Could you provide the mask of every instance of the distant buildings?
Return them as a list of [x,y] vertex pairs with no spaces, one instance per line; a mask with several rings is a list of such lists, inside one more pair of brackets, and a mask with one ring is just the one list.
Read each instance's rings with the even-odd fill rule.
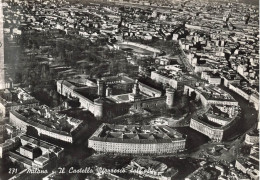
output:
[[258,110],[259,110],[259,93],[254,90],[253,89],[249,87],[245,87],[244,85],[244,87],[238,84],[231,83],[230,85],[229,83],[229,89],[235,92],[245,99],[249,101],[249,103],[252,103],[255,109]]
[[218,85],[222,84],[221,83],[221,79],[220,74],[216,73],[215,74],[210,71],[208,73],[207,71],[203,71],[201,74],[201,79],[203,79],[207,80],[209,84]]
[[154,81],[159,82],[161,83],[170,85],[172,88],[177,89],[178,85],[177,79],[176,81],[174,78],[166,77],[169,75],[163,75],[155,71],[152,71],[151,74],[151,79],[156,80]]
[[183,90],[184,86],[187,85],[199,83],[198,79],[195,79],[195,78],[188,75],[182,73],[178,67],[179,66],[168,65],[166,67],[165,65],[165,70],[152,71],[151,74],[151,79],[157,82],[157,83],[161,83],[164,86],[169,86],[174,89],[177,90]]
[[131,154],[168,154],[177,152],[185,149],[186,138],[183,135],[167,126],[152,126],[148,125],[142,126],[130,125],[126,126],[122,125],[118,125],[102,124],[88,140],[88,147],[93,149],[98,152],[108,153]]

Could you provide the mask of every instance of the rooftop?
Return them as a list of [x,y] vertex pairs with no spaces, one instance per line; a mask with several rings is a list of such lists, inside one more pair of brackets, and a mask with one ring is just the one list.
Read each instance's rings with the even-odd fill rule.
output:
[[[70,126],[67,127],[71,127],[70,129],[66,131],[64,129],[63,130],[61,125],[57,124],[57,120],[59,119],[56,119],[56,121],[46,119],[42,118],[35,118],[35,116],[29,116],[29,118],[25,116],[24,117],[24,113],[20,111],[11,111],[12,114],[21,120],[29,124],[38,128],[44,129],[44,130],[59,134],[69,136],[71,136],[71,130],[73,130],[76,128],[73,128],[75,125],[71,124],[69,124],[64,118],[61,123],[63,122],[64,123]],[[76,125],[76,127],[77,126],[81,124],[80,123]],[[81,121],[79,122],[84,122],[82,121]],[[55,125],[57,126],[54,126]]]
[[16,88],[18,89],[14,89],[10,90],[6,89],[4,91],[0,91],[0,103],[1,103],[6,106],[14,106],[20,104],[29,104],[36,103],[40,102],[33,97],[25,90],[21,88]]
[[201,122],[202,123],[213,128],[220,128],[223,126],[221,125],[216,123],[208,120],[207,116],[205,115],[200,116],[194,115],[195,116],[191,117],[197,121]]
[[175,130],[167,126],[161,125],[163,126],[158,126],[146,125],[142,126],[132,125],[115,125],[107,124],[103,123],[98,129],[90,138],[90,140],[95,140],[112,142],[127,143],[149,143],[170,143],[176,140],[183,140],[185,139],[183,135]]
[[79,126],[82,122],[81,120],[75,119],[71,117],[67,117],[66,115],[57,113],[56,111],[53,111],[46,106],[37,106],[39,107],[31,108],[20,109],[16,111],[18,113],[24,117],[31,121],[47,127],[59,130],[70,133],[75,127]]
[[31,144],[33,144],[43,148],[47,149],[51,150],[50,149],[54,150],[54,152],[58,152],[64,149],[62,148],[57,146],[46,142],[32,137],[27,135],[22,135],[20,138],[20,139],[25,141]]
[[230,94],[223,90],[221,88],[206,84],[203,88],[202,86],[197,87],[193,86],[195,87],[190,86],[195,89],[202,94],[205,98],[209,100],[226,101],[236,102],[236,101]]

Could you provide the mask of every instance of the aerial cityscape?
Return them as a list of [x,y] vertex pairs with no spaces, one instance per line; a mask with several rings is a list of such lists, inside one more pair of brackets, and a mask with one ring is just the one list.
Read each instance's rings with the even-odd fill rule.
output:
[[137,180],[142,179],[175,180],[259,180],[259,2],[254,0],[109,0],[1,0],[0,5],[0,180],[97,180]]

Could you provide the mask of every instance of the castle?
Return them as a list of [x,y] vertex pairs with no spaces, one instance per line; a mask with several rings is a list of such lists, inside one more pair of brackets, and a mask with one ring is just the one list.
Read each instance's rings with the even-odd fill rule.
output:
[[163,108],[169,108],[173,107],[174,103],[174,98],[175,90],[171,88],[166,89],[166,92],[163,92],[138,81],[123,75],[124,76],[115,76],[105,77],[98,80],[97,81],[93,80],[95,85],[87,85],[77,84],[70,81],[62,80],[57,80],[57,89],[58,93],[69,98],[76,98],[80,101],[80,106],[88,110],[98,119],[103,118],[111,118],[126,114],[130,112],[141,112],[145,110],[149,111],[162,109]]

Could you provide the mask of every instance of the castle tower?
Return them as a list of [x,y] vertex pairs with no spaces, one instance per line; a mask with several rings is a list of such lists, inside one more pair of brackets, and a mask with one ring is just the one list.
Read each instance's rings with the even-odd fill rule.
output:
[[3,3],[0,3],[0,90],[3,89],[5,89],[5,81],[4,64],[4,40],[3,23]]
[[175,90],[171,88],[167,88],[166,91],[166,95],[167,99],[166,97],[166,103],[169,108],[172,108],[174,103],[174,94]]
[[136,80],[133,88],[132,91],[133,94],[138,95],[140,94],[139,83],[138,85],[138,80]]
[[97,81],[98,91],[98,95],[101,97],[105,96],[104,95],[104,81],[103,80],[99,80]]
[[132,92],[129,96],[130,101],[134,101],[141,100],[142,99],[142,95],[140,94],[139,83],[138,85],[138,81],[137,79],[132,90]]
[[94,101],[94,116],[99,119],[103,117],[103,107],[104,101],[100,98],[96,99]]
[[112,95],[112,88],[108,87],[106,89],[106,96],[108,96]]

